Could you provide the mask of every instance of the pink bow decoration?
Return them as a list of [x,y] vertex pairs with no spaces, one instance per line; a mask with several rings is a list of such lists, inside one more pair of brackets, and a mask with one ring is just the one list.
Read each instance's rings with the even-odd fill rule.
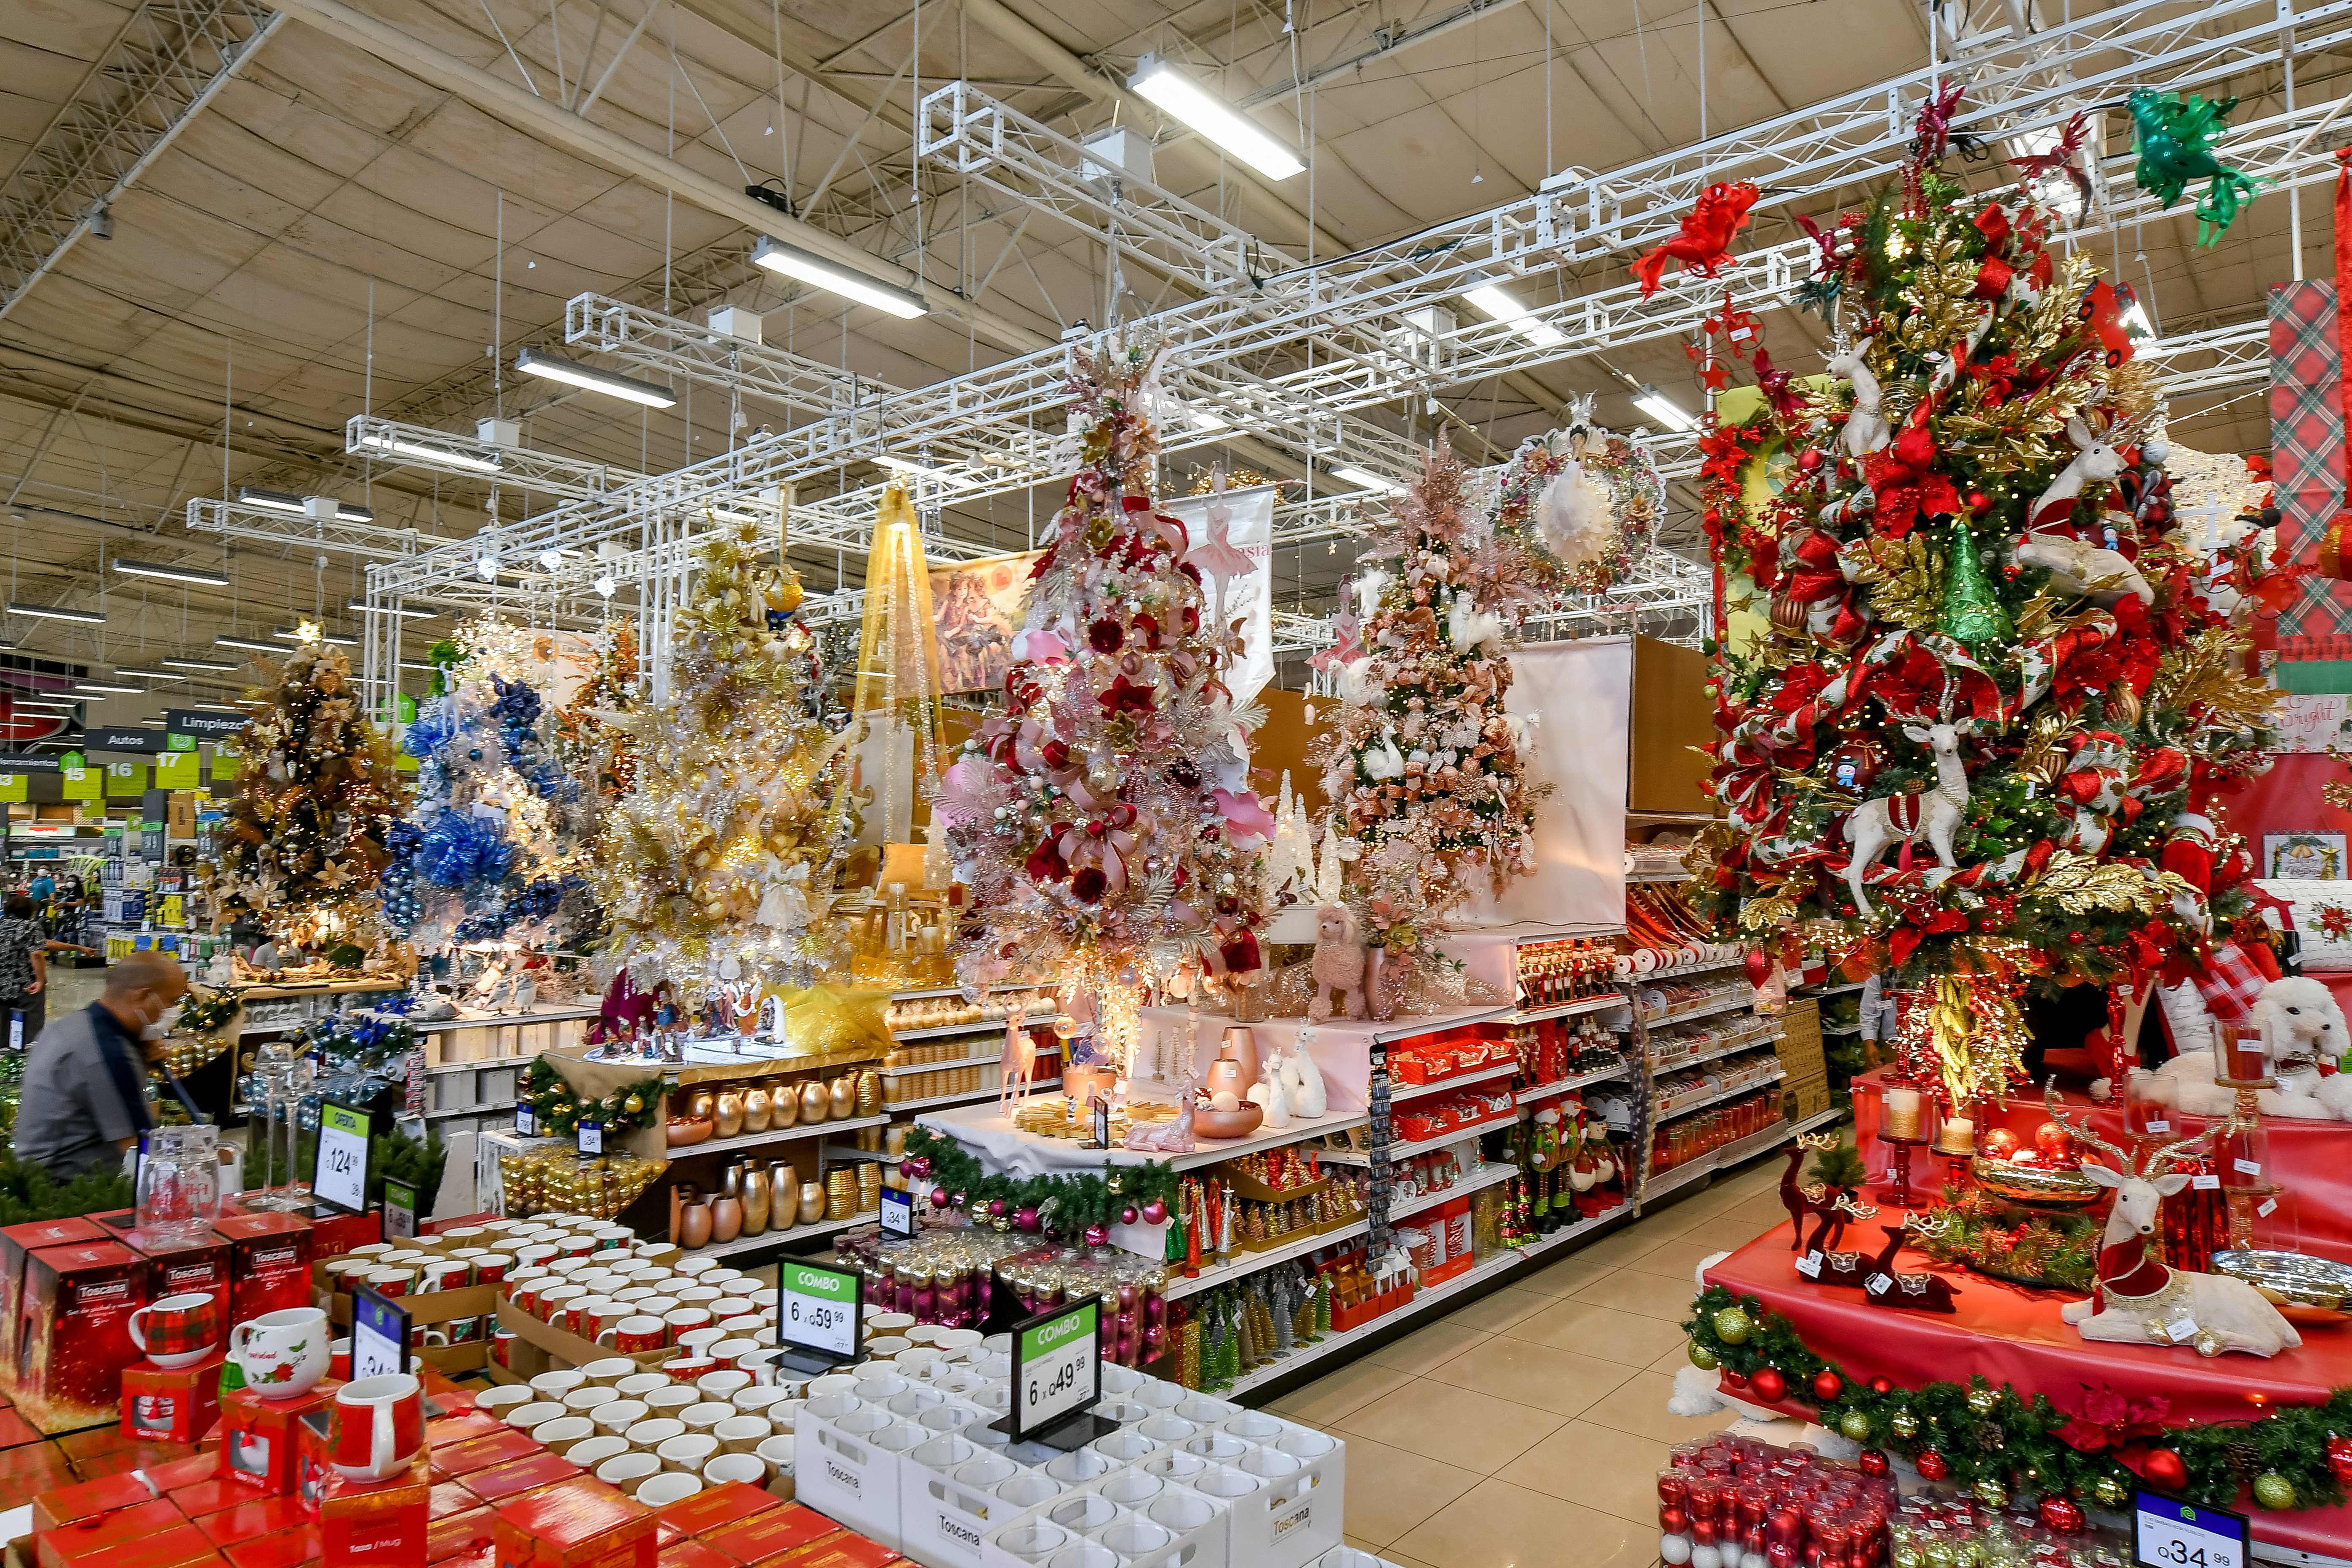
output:
[[1213,796],[1228,828],[1227,841],[1237,850],[1247,852],[1270,843],[1276,826],[1274,818],[1254,794],[1246,792],[1237,794],[1220,788],[1213,790]]

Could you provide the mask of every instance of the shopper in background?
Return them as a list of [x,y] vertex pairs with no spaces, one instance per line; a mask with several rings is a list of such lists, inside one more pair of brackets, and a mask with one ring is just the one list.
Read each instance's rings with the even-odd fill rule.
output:
[[17,1050],[28,1047],[37,1036],[43,1022],[47,975],[45,952],[50,942],[37,922],[35,900],[22,894],[9,896],[0,907],[0,1041]]
[[39,1164],[62,1184],[95,1169],[110,1169],[155,1121],[142,1092],[149,1062],[162,1058],[169,1018],[188,988],[184,973],[170,954],[138,951],[113,966],[100,999],[46,1029],[27,1055],[13,1143],[18,1158]]
[[55,897],[57,889],[55,879],[47,870],[44,869],[36,874],[29,885],[28,893],[35,905],[46,905]]

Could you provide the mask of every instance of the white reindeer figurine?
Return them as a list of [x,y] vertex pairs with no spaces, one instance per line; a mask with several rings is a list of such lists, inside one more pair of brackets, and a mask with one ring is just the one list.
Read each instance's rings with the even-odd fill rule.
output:
[[2132,563],[2118,552],[2104,549],[2067,536],[2028,531],[2013,552],[2018,563],[2047,567],[2052,574],[2049,585],[2058,592],[2089,598],[2103,608],[2109,608],[2126,597],[2137,596],[2144,605],[2153,605],[2155,592]]
[[2133,1155],[2098,1137],[2086,1123],[2064,1114],[2051,1081],[2044,1081],[2048,1113],[2077,1141],[2115,1159],[2115,1167],[2087,1161],[2081,1168],[2084,1176],[2116,1194],[2101,1241],[2095,1295],[2062,1308],[2061,1316],[2086,1340],[2126,1343],[2192,1344],[2203,1357],[2235,1351],[2268,1357],[2303,1343],[2297,1331],[2252,1285],[2233,1278],[2172,1268],[2147,1255],[2147,1242],[2156,1230],[2160,1202],[2189,1185],[2189,1172],[2159,1173],[2169,1162],[2189,1158],[2197,1146],[2221,1132],[2227,1124],[2217,1121],[2201,1134],[2158,1146],[2136,1166]]
[[1960,737],[1969,731],[1973,720],[1950,720],[1951,697],[1948,688],[1937,723],[1929,727],[1905,726],[1905,735],[1933,751],[1937,777],[1937,788],[1917,795],[1894,795],[1867,800],[1848,816],[1843,836],[1853,847],[1845,879],[1864,919],[1875,918],[1864,884],[1865,874],[1888,847],[1927,839],[1943,868],[1957,868],[1951,839],[1965,816],[1969,797],[1968,777],[1958,750]]
[[2042,493],[2027,514],[2029,527],[2039,521],[2044,509],[2058,501],[2070,501],[2079,497],[2086,482],[2114,480],[2123,469],[2123,459],[2118,447],[2125,431],[2119,429],[2104,437],[2095,436],[2079,416],[2069,417],[2065,426],[2066,433],[2078,453]]
[[1854,388],[1854,405],[1843,431],[1843,447],[1849,457],[1856,460],[1887,446],[1892,437],[1891,426],[1881,412],[1882,389],[1865,357],[1874,340],[1865,337],[1851,346],[1835,349],[1825,360],[1825,368],[1832,375],[1850,379]]

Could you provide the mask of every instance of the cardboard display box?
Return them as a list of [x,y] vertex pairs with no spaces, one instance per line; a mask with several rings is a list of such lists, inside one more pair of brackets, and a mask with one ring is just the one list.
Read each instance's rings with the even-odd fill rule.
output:
[[[488,1329],[500,1307],[499,1287],[494,1284],[402,1296],[397,1304],[408,1313],[413,1331],[449,1331],[448,1325],[464,1324],[472,1337],[443,1345],[412,1344],[412,1361],[431,1365],[445,1373],[459,1374],[482,1370],[488,1363]],[[319,1298],[338,1330],[346,1330],[352,1320],[352,1296],[332,1292]]]
[[28,1253],[14,1322],[13,1402],[27,1422],[46,1435],[116,1423],[122,1390],[122,1370],[142,1359],[130,1336],[130,1314],[146,1303],[147,1260],[121,1242],[103,1240],[43,1248]]
[[144,1440],[194,1444],[212,1429],[219,1415],[219,1383],[226,1354],[218,1350],[192,1366],[163,1370],[144,1360],[123,1372],[120,1427],[124,1436]]

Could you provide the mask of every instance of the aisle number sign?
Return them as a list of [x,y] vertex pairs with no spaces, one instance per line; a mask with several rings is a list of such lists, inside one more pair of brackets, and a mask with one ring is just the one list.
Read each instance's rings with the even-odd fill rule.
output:
[[1040,1314],[1016,1326],[1010,1427],[1015,1442],[1034,1440],[1044,1430],[1093,1406],[1100,1399],[1100,1300],[1091,1296],[1077,1305]]
[[2158,1492],[2139,1488],[2135,1494],[2135,1559],[2148,1568],[2247,1568],[2250,1555],[2249,1522],[2245,1516],[2220,1510],[2200,1507]]
[[60,792],[62,800],[95,802],[100,798],[101,774],[96,770],[75,766],[63,768],[60,774]]
[[854,1361],[860,1343],[860,1277],[853,1272],[787,1258],[779,1268],[778,1327],[780,1340],[786,1347],[815,1352],[839,1362]]
[[359,1214],[367,1208],[370,1115],[366,1110],[331,1102],[322,1105],[311,1186],[313,1198],[343,1212]]

